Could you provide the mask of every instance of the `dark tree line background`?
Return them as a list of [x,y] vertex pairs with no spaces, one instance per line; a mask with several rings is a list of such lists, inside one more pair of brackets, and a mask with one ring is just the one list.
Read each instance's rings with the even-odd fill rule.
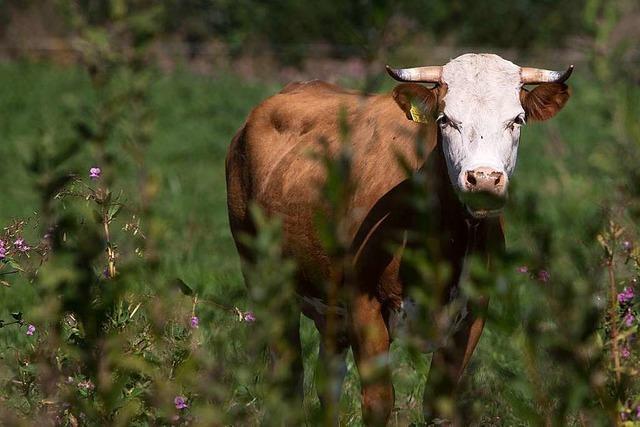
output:
[[[490,44],[499,47],[531,48],[562,45],[567,36],[581,33],[583,19],[580,12],[584,8],[585,0],[573,0],[564,2],[523,0],[504,2],[485,0],[472,2],[442,0],[424,1],[358,0],[352,1],[330,0],[312,4],[298,0],[279,0],[267,2],[251,0],[167,0],[170,20],[165,24],[168,31],[181,31],[191,40],[198,41],[213,36],[219,37],[237,50],[244,45],[265,43],[276,51],[282,52],[285,60],[294,60],[305,53],[309,45],[326,44],[331,55],[341,57],[369,53],[365,50],[380,43],[381,38],[403,36],[407,34],[386,34],[390,32],[428,35],[437,40],[453,39],[455,43],[466,45]],[[87,1],[87,7],[93,7],[98,19],[100,8]]]
[[[322,47],[322,54],[340,58],[375,54],[373,50],[387,39],[396,40],[409,40],[425,36],[432,42],[446,42],[466,46],[486,46],[531,49],[563,46],[569,36],[579,36],[588,32],[583,24],[587,0],[571,0],[560,2],[550,0],[481,1],[443,0],[401,1],[381,0],[328,0],[314,3],[298,0],[259,1],[255,0],[164,0],[156,2],[141,0],[133,3],[164,6],[165,12],[161,32],[178,34],[193,47],[195,55],[200,43],[213,38],[226,44],[233,55],[270,48],[284,63],[295,63],[318,47]],[[92,25],[103,24],[111,20],[112,0],[49,0],[58,5],[79,7]],[[0,0],[1,22],[7,25],[11,10],[23,10],[43,2],[39,0]]]
[[[205,37],[216,34],[231,42],[255,38],[264,39],[274,44],[309,43],[324,42],[333,45],[358,45],[379,33],[390,18],[403,18],[411,29],[430,33],[440,38],[453,36],[462,44],[478,44],[489,43],[503,47],[529,47],[561,44],[565,37],[580,30],[582,19],[580,12],[584,7],[584,0],[573,0],[564,2],[523,0],[500,2],[486,0],[473,2],[439,0],[423,1],[358,0],[354,1],[328,0],[311,5],[307,2],[296,0],[279,0],[268,2],[249,0],[167,0],[171,22],[166,23],[168,30],[185,30],[189,35]],[[96,2],[84,2],[86,6],[94,9],[96,17],[100,17],[100,8]]]

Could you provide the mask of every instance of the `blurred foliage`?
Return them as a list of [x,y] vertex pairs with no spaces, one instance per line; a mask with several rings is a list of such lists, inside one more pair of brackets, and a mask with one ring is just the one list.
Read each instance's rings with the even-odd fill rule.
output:
[[[370,56],[385,39],[387,22],[444,37],[455,35],[458,41],[522,47],[556,46],[563,37],[585,30],[592,38],[588,70],[578,69],[570,82],[574,94],[566,109],[546,125],[531,125],[524,133],[506,217],[508,252],[494,277],[476,267],[465,291],[470,296],[487,293],[491,296],[490,320],[459,399],[476,425],[604,425],[640,422],[639,321],[640,194],[638,188],[640,89],[628,61],[629,42],[613,40],[612,31],[629,4],[599,0],[568,2],[445,3],[331,2],[310,6],[295,2],[209,1],[94,1],[60,2],[78,36],[81,67],[65,69],[39,64],[0,64],[0,80],[6,88],[0,100],[0,168],[3,187],[0,209],[4,255],[0,265],[0,412],[2,424],[85,425],[280,425],[322,421],[313,381],[313,368],[306,367],[304,404],[283,392],[290,365],[299,362],[281,341],[292,306],[294,265],[282,255],[280,222],[254,211],[257,235],[244,237],[256,258],[245,269],[250,288],[244,289],[228,228],[224,203],[223,159],[227,144],[251,107],[275,88],[194,76],[183,71],[164,77],[147,64],[150,43],[166,31],[183,31],[195,44],[213,35],[238,46],[265,40],[274,47],[291,46],[290,57],[301,57],[309,44],[330,43],[335,55],[349,55],[353,46]],[[397,340],[392,355],[397,395],[394,423],[404,425],[421,420],[420,396],[429,364],[411,340]],[[324,189],[329,213],[317,219],[322,238],[336,262],[348,265],[341,236],[342,204],[349,196],[348,128],[343,124],[344,149],[337,158],[322,157],[330,176]],[[341,418],[345,425],[359,425],[359,390],[352,359],[341,405]],[[317,359],[319,341],[308,320],[302,320],[303,361],[311,366]],[[409,257],[421,282],[430,282],[437,267],[418,250]],[[263,349],[273,344],[285,357],[275,365]],[[436,311],[431,288],[415,297]],[[86,178],[90,167],[101,166],[101,177],[95,181]]]

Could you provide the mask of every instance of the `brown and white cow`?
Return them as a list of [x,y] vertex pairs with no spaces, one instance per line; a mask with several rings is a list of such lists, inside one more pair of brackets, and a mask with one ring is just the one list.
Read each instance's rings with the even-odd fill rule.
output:
[[[565,82],[573,68],[560,72],[521,67],[493,54],[465,54],[441,66],[387,70],[397,80],[404,81],[389,94],[363,95],[322,82],[293,83],[255,108],[230,145],[226,165],[230,227],[241,256],[249,263],[251,255],[238,236],[255,231],[247,208],[252,201],[283,220],[283,253],[297,262],[297,301],[291,301],[287,335],[297,354],[292,363],[292,386],[300,391],[302,372],[299,329],[300,311],[313,320],[322,336],[326,335],[328,288],[333,279],[343,276],[317,237],[314,217],[323,204],[320,188],[327,175],[318,153],[338,153],[341,139],[340,117],[346,115],[352,163],[353,192],[346,207],[344,224],[351,246],[353,280],[343,283],[345,297],[334,310],[343,320],[332,334],[332,355],[342,358],[351,346],[361,378],[363,420],[368,424],[386,423],[395,402],[387,356],[398,314],[408,308],[411,280],[403,275],[403,249],[410,249],[418,241],[429,241],[435,263],[445,261],[450,269],[441,305],[460,303],[459,290],[467,258],[473,253],[487,261],[503,247],[501,211],[506,200],[509,180],[515,168],[521,127],[528,121],[549,119],[562,108],[570,96]],[[437,340],[424,401],[425,416],[438,416],[438,405],[430,398],[435,391],[453,393],[481,335],[487,301],[480,297],[458,309],[458,321],[446,340]],[[414,182],[397,160],[400,156],[417,173],[425,173],[426,196],[430,199],[427,225],[421,224],[406,196]],[[389,251],[389,242],[396,242],[396,252]],[[324,338],[320,356],[327,357]],[[432,89],[417,83],[434,83]],[[527,85],[538,85],[530,91],[523,88]]]

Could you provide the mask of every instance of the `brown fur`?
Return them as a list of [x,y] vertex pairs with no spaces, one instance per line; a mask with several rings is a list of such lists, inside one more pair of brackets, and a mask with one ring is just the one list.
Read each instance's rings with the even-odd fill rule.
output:
[[[251,254],[238,237],[242,232],[254,233],[247,209],[249,203],[256,202],[269,214],[283,218],[283,252],[298,264],[297,292],[302,296],[327,299],[327,283],[340,276],[315,232],[314,214],[322,207],[320,188],[327,175],[319,158],[326,148],[332,156],[340,150],[339,116],[344,116],[349,126],[349,142],[354,166],[351,172],[354,189],[345,212],[345,228],[351,247],[355,277],[348,287],[346,306],[348,310],[347,330],[339,330],[334,338],[342,341],[337,348],[351,345],[362,379],[363,414],[366,424],[385,423],[393,406],[393,391],[388,368],[373,380],[366,375],[381,358],[387,358],[391,340],[387,323],[390,310],[398,308],[407,291],[405,284],[412,281],[410,268],[403,273],[402,248],[416,245],[425,240],[437,242],[430,254],[435,262],[446,261],[454,272],[443,287],[442,301],[446,302],[450,288],[456,286],[467,250],[487,255],[503,244],[502,228],[496,219],[471,220],[451,189],[442,152],[437,148],[438,132],[435,123],[418,124],[406,119],[412,97],[418,96],[422,106],[433,116],[441,103],[443,88],[429,89],[415,84],[399,85],[392,94],[362,95],[326,83],[314,81],[306,83],[294,83],[256,107],[231,143],[226,161],[229,217],[232,232],[244,262],[251,262]],[[431,370],[443,372],[438,387],[449,386],[452,392],[475,347],[485,319],[480,312],[468,316],[464,326],[454,337],[450,347],[437,351]],[[397,159],[401,157],[413,172],[426,174],[427,187],[424,192],[432,207],[427,219],[417,214],[406,198],[411,192],[411,183]],[[303,304],[302,312],[313,319],[322,335],[326,332],[325,320]],[[425,396],[425,411],[429,414],[432,403],[427,392]],[[398,249],[394,254],[388,251],[393,242]],[[422,149],[416,151],[416,140]]]
[[546,83],[539,85],[530,91],[522,89],[520,95],[521,102],[528,119],[536,121],[543,121],[552,118],[555,114],[561,110],[570,97],[570,92],[567,84],[557,83]]

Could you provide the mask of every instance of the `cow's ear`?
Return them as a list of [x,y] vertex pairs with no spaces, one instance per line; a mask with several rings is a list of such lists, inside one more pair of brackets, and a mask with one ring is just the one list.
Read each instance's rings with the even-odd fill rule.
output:
[[412,83],[404,83],[396,86],[393,91],[392,94],[395,101],[405,113],[408,119],[421,123],[427,123],[433,116],[436,109],[437,101],[437,93],[436,89],[430,89],[418,84]]
[[555,114],[561,110],[570,97],[570,92],[567,85],[559,83],[545,83],[537,86],[531,92],[521,88],[520,98],[522,106],[526,113],[527,119],[541,121],[552,118]]

